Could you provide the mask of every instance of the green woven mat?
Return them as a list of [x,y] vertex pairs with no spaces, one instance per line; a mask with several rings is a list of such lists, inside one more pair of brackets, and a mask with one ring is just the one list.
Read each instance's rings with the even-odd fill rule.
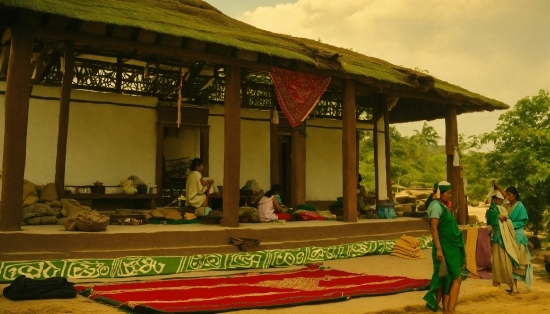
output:
[[[10,282],[21,275],[36,279],[43,279],[58,276],[70,279],[122,278],[143,276],[176,274],[193,271],[214,270],[263,269],[274,267],[298,266],[309,263],[379,254],[390,254],[397,240],[376,240],[324,247],[310,247],[280,250],[269,250],[254,252],[244,252],[224,254],[206,254],[187,256],[161,257],[135,256],[112,259],[80,259],[0,262],[0,282]],[[432,248],[431,237],[420,237],[421,249]]]

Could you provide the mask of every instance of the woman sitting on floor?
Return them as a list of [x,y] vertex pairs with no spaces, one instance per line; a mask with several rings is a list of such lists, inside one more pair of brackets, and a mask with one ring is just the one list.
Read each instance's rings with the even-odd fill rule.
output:
[[282,187],[276,183],[264,195],[260,200],[258,204],[258,209],[259,217],[261,222],[268,222],[276,220],[284,220],[291,221],[291,214],[285,213],[283,207],[279,203],[275,195],[279,195],[282,191]]

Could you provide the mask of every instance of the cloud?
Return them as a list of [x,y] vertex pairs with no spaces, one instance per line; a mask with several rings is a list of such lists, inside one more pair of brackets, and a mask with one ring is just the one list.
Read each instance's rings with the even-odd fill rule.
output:
[[[498,0],[425,0],[421,1],[411,0],[390,1],[382,0],[300,0],[294,3],[280,4],[244,12],[238,19],[257,27],[279,33],[321,40],[332,45],[347,48],[403,66],[428,70],[431,75],[491,98],[513,105],[521,98],[536,95],[539,89],[550,89],[550,2],[545,0],[502,1]],[[459,118],[459,132],[471,135],[493,130],[501,111],[491,113],[469,114]],[[444,128],[437,126],[438,133],[444,134]],[[436,125],[444,125],[440,120]]]

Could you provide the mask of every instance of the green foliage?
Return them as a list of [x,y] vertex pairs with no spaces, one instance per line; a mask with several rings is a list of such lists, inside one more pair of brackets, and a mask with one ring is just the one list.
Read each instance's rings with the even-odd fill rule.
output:
[[527,209],[530,220],[530,228],[536,234],[542,229],[543,213],[550,207],[550,91],[540,90],[538,95],[519,100],[513,109],[501,115],[494,131],[473,138],[474,145],[480,145],[490,143],[494,143],[494,149],[485,155],[485,163],[488,174],[493,174],[501,186],[516,186],[521,195],[522,201]]
[[[415,131],[414,135],[410,137],[402,136],[394,126],[390,126],[390,145],[391,175],[394,183],[403,186],[424,186],[431,187],[434,181],[439,181],[446,177],[446,158],[444,147],[436,145],[440,137],[434,128],[425,123],[421,131]],[[363,178],[363,184],[371,191],[375,188],[374,171],[374,150],[372,132],[363,130],[360,134],[361,138],[360,143],[360,163],[359,168]]]

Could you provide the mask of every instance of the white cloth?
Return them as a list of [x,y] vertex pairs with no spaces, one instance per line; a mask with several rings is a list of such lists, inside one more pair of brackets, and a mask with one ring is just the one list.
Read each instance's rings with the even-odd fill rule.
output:
[[199,171],[193,171],[187,176],[186,187],[186,206],[200,207],[204,206],[204,204],[206,197],[205,193],[208,187],[202,185],[201,181],[202,175]]
[[[515,237],[515,232],[511,220],[508,219],[504,222],[499,220],[499,225],[501,234],[506,252],[507,252],[511,259],[517,263],[519,262],[519,250],[516,244]],[[501,215],[508,217],[508,213],[506,209],[502,206],[497,206]]]
[[263,196],[260,200],[258,204],[258,212],[260,221],[264,222],[268,222],[274,220],[278,220],[277,216],[274,212],[274,207],[273,202],[274,196],[269,197]]

